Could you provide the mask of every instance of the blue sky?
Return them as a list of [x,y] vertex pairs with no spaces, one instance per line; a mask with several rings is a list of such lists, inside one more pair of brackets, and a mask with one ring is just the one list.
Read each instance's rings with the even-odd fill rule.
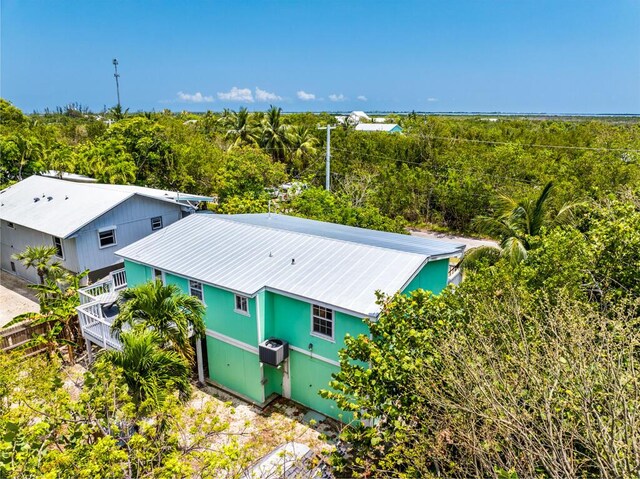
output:
[[1,95],[27,112],[78,102],[97,110],[116,104],[112,59],[117,56],[120,64],[122,104],[132,110],[217,110],[244,105],[260,111],[273,103],[288,111],[386,110],[611,113],[640,113],[640,0],[540,0],[406,1],[402,0],[212,1],[103,1],[1,0]]

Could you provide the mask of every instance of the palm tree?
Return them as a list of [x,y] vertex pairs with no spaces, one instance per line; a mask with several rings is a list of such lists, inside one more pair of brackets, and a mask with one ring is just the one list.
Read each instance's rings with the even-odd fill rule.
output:
[[500,243],[498,247],[484,246],[470,249],[465,255],[459,266],[464,269],[473,269],[482,261],[493,263],[501,257],[507,258],[514,265],[526,259],[531,246],[531,239],[541,234],[541,228],[570,223],[573,218],[573,211],[582,203],[572,203],[566,204],[555,214],[551,211],[549,202],[553,187],[553,182],[548,182],[536,198],[529,198],[519,201],[506,196],[500,196],[500,214],[496,217],[479,216],[473,221],[478,230],[492,237],[499,239]]
[[52,261],[52,258],[57,254],[57,249],[53,246],[27,246],[23,252],[15,254],[12,257],[17,260],[21,261],[27,269],[31,268],[35,268],[40,280],[40,284],[44,285],[46,277],[51,276],[57,278],[64,272],[59,261]]
[[300,171],[304,166],[306,159],[315,156],[318,150],[317,147],[318,141],[309,128],[299,125],[292,125],[286,133],[287,139],[289,146],[289,154],[292,164]]
[[31,164],[35,165],[43,159],[44,155],[44,146],[40,141],[34,138],[28,138],[18,133],[8,140],[13,143],[17,150],[19,158],[19,166],[17,176],[19,180],[23,180],[22,176],[25,165]]
[[283,124],[281,115],[282,109],[277,107],[271,106],[262,121],[261,146],[276,160],[284,160],[286,151],[288,146],[287,131],[287,125]]
[[203,303],[195,297],[185,294],[175,285],[163,285],[161,281],[155,281],[142,284],[122,291],[119,298],[120,311],[113,323],[112,330],[117,333],[122,333],[124,325],[128,325],[136,329],[150,329],[155,331],[160,337],[165,348],[175,350],[192,364],[194,357],[194,351],[188,338],[192,330],[196,339],[202,338],[206,332],[203,317],[205,309]]
[[239,147],[247,145],[253,145],[257,143],[258,136],[258,132],[255,124],[252,120],[251,116],[247,108],[243,107],[237,112],[226,110],[221,118],[221,120],[226,130],[224,138],[232,142],[232,147]]
[[122,351],[108,350],[101,353],[99,360],[113,365],[122,369],[122,374],[131,394],[133,401],[139,408],[152,409],[162,404],[167,396],[177,390],[182,401],[189,399],[191,389],[189,381],[190,368],[188,362],[182,355],[175,351],[170,351],[163,348],[163,339],[157,331],[147,330],[131,330],[121,333]]

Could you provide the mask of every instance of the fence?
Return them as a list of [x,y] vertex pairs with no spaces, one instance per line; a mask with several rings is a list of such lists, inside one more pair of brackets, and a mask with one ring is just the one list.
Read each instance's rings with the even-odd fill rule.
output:
[[[27,321],[17,324],[8,328],[0,329],[0,350],[8,352],[14,350],[23,346],[38,335],[47,333],[50,327],[48,323],[39,324],[35,325]],[[46,351],[46,346],[42,345],[21,349],[25,356],[29,356]]]

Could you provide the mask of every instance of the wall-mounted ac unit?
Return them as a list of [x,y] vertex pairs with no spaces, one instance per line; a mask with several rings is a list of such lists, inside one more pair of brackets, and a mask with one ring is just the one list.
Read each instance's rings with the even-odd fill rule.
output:
[[289,357],[289,345],[287,341],[271,338],[273,339],[268,339],[259,344],[259,358],[262,363],[268,364],[274,366],[280,365],[283,361]]

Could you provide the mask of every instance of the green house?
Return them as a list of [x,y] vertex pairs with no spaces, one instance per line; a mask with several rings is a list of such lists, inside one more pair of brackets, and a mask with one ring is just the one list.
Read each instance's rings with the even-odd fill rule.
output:
[[[345,335],[369,334],[363,317],[375,318],[380,312],[375,293],[379,291],[390,294],[422,288],[438,293],[447,285],[450,258],[461,254],[464,246],[403,235],[369,230],[280,215],[259,214],[255,215],[192,215],[117,252],[124,260],[127,285],[132,286],[157,278],[168,284],[176,284],[184,291],[201,299],[206,306],[206,339],[198,348],[201,375],[215,385],[257,404],[265,404],[277,396],[284,396],[336,419],[340,413],[335,404],[320,397],[317,391],[328,387],[331,377],[339,368],[338,351],[343,348]],[[264,344],[270,337],[288,343],[288,351],[274,343]],[[261,360],[261,353],[284,356],[279,359]]]

